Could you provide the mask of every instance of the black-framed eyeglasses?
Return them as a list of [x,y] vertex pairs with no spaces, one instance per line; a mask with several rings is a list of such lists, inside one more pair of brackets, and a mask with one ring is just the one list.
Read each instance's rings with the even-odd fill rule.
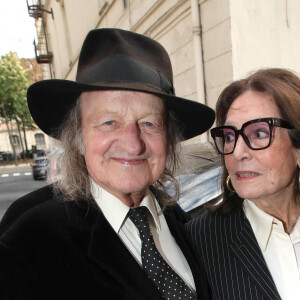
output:
[[224,155],[233,154],[239,135],[241,135],[249,148],[253,150],[259,150],[264,149],[270,146],[272,138],[273,126],[289,129],[295,128],[288,122],[284,120],[276,118],[261,118],[257,119],[248,121],[243,124],[240,130],[233,126],[221,126],[211,129],[211,136],[213,139],[217,149],[219,153]]

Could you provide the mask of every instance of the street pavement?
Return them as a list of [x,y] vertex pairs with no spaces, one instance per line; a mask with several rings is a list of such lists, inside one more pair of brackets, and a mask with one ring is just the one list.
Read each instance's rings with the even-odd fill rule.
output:
[[24,173],[26,172],[31,174],[31,166],[29,162],[27,163],[25,163],[21,162],[20,164],[19,162],[17,166],[13,164],[5,165],[0,165],[0,175],[1,177],[5,177],[6,174],[10,176],[11,175],[15,173]]
[[30,163],[19,163],[18,167],[13,165],[0,166],[0,220],[9,206],[17,199],[30,192],[48,184],[46,181],[42,180],[37,181],[33,179]]

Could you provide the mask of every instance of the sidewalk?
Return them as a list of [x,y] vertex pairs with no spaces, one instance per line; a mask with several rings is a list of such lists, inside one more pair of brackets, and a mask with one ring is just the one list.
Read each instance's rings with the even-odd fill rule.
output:
[[4,173],[2,172],[9,173],[18,171],[29,170],[31,169],[31,161],[26,162],[26,163],[18,161],[18,165],[17,166],[13,163],[5,164],[0,164],[0,173]]

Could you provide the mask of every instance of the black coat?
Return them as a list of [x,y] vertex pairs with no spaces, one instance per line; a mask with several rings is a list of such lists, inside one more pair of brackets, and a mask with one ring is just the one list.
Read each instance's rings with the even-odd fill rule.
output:
[[198,253],[199,257],[203,264],[212,290],[213,299],[232,300],[256,300],[260,299],[277,300],[281,299],[258,244],[251,226],[242,209],[238,211],[222,215],[218,212],[212,213],[204,213],[197,218],[189,222],[186,227],[190,233]]
[[[0,224],[0,299],[56,300],[61,299],[67,300],[86,299],[110,299],[147,300],[161,299],[156,287],[130,253],[97,207],[93,203],[84,200],[80,201],[65,202],[54,196],[50,185],[25,196],[16,201],[9,209]],[[208,299],[207,287],[201,270],[189,245],[189,238],[184,228],[184,224],[187,220],[187,216],[179,207],[175,206],[166,210],[164,214],[171,232],[180,247],[188,262],[192,271],[196,286],[198,299]]]

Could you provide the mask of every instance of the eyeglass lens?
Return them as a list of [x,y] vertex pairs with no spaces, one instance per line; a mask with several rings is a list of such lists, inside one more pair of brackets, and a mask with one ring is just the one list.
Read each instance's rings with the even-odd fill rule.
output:
[[[242,129],[242,135],[246,143],[250,145],[253,149],[261,149],[267,147],[270,141],[271,134],[270,131],[270,127],[268,123],[261,121],[263,122],[258,122],[249,124]],[[215,133],[215,142],[220,152],[225,153],[231,153],[234,149],[236,142],[237,137],[238,139],[238,131],[234,131],[233,129],[224,127],[219,129]]]

